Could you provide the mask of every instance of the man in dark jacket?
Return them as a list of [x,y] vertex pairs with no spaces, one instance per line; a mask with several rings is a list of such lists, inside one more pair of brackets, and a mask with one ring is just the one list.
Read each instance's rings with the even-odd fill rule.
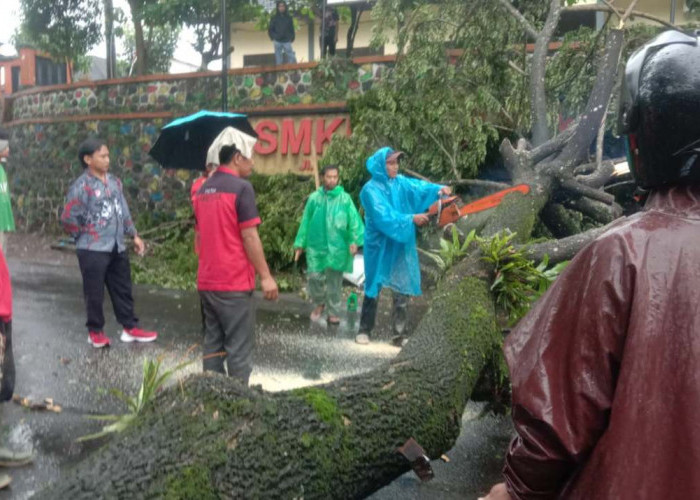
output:
[[276,7],[276,11],[270,22],[268,30],[268,35],[274,44],[275,54],[275,64],[279,65],[284,63],[284,55],[286,54],[288,63],[296,63],[297,61],[292,45],[295,39],[294,25],[293,20],[287,10],[287,4],[283,1],[278,1]]
[[321,52],[321,57],[325,58],[327,53],[332,57],[334,57],[336,53],[336,46],[338,39],[339,16],[335,8],[330,7],[325,10],[322,20],[322,34],[320,38]]
[[512,383],[512,416],[517,434],[505,456],[504,483],[494,486],[486,499],[636,500],[665,498],[700,499],[700,435],[696,418],[700,413],[700,288],[700,105],[700,48],[697,37],[669,30],[642,47],[628,60],[621,103],[620,132],[625,134],[630,168],[639,187],[649,192],[644,211],[622,220],[579,253],[546,294],[508,337],[504,346]]

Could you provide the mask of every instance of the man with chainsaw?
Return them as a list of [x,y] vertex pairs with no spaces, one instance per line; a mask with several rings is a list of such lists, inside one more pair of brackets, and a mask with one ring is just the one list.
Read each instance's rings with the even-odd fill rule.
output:
[[669,498],[700,499],[700,435],[696,418],[700,413],[700,289],[697,285],[700,272],[700,72],[700,44],[697,37],[667,30],[639,49],[627,62],[620,106],[620,132],[625,134],[629,167],[638,186],[648,194],[643,211],[619,221],[576,256],[559,278],[507,338],[504,349],[512,383],[512,416],[517,434],[505,455],[504,482],[493,487],[486,500],[561,499],[573,500],[600,499],[631,500]]
[[365,268],[365,294],[362,306],[359,332],[355,339],[358,344],[367,344],[375,322],[378,296],[382,288],[390,288],[393,292],[393,304],[392,325],[394,334],[392,341],[397,347],[405,344],[406,315],[409,296],[421,296],[421,280],[416,241],[415,226],[423,226],[428,223],[427,209],[442,195],[448,195],[452,190],[448,187],[399,175],[399,161],[405,154],[385,147],[378,150],[367,160],[366,165],[372,177],[362,188],[360,198],[365,214],[364,258]]
[[309,196],[294,244],[295,252],[295,262],[299,260],[302,252],[306,250],[306,259],[309,278],[309,291],[315,307],[311,315],[311,321],[318,320],[325,311],[327,315],[327,324],[337,325],[340,321],[341,298],[343,273],[353,271],[353,257],[363,243],[364,233],[363,223],[351,198],[338,183],[339,179],[339,170],[337,165],[326,165],[321,171],[323,185]]

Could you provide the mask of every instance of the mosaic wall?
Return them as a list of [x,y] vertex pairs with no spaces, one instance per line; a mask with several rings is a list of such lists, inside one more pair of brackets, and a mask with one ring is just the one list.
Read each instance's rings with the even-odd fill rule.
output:
[[183,170],[163,170],[148,156],[148,152],[165,120],[132,120],[128,121],[94,121],[23,125],[12,128],[12,152],[8,167],[9,184],[15,207],[15,216],[18,228],[27,230],[51,228],[57,227],[65,194],[71,182],[83,172],[77,158],[77,147],[88,135],[96,135],[107,139],[111,160],[110,171],[122,179],[125,193],[135,213],[158,219],[167,219],[180,207],[188,202],[188,190],[193,178],[199,173]]
[[[87,136],[96,135],[108,141],[111,159],[111,171],[122,179],[127,197],[138,222],[139,217],[166,220],[173,217],[177,210],[188,206],[189,187],[197,172],[164,170],[147,155],[161,128],[170,119],[91,120],[86,116],[86,120],[39,123],[10,124],[12,149],[7,168],[17,227],[21,230],[56,229],[68,185],[83,172],[77,158],[77,147]],[[218,109],[220,77],[207,77],[86,87],[21,96],[10,102],[12,120],[81,115],[120,114],[149,111],[173,111],[177,114],[187,114],[203,108]],[[325,73],[312,69],[230,76],[230,108],[265,106],[338,101],[366,91],[386,74],[389,67],[383,63],[359,66],[344,65]]]
[[[200,109],[218,109],[220,101],[221,78],[217,75],[182,79],[79,87],[66,90],[56,90],[21,96],[12,99],[11,119],[15,120],[61,116],[124,113],[151,111],[180,111],[187,112]],[[369,90],[375,82],[381,79],[387,69],[386,64],[371,63],[360,66],[348,65],[339,66],[330,73],[314,68],[252,74],[233,74],[229,76],[229,105],[231,109],[273,105],[322,103],[334,100],[342,100]]]

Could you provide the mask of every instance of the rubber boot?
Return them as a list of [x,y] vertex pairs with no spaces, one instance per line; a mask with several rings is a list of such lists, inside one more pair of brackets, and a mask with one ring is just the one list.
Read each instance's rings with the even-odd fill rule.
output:
[[392,338],[392,343],[397,346],[402,347],[407,341],[406,334],[407,318],[408,296],[403,294],[395,293],[393,295],[392,326],[394,336]]
[[370,334],[373,329],[375,324],[378,302],[377,298],[372,298],[365,296],[362,305],[360,320],[360,325],[358,334],[355,341],[359,344],[368,344]]

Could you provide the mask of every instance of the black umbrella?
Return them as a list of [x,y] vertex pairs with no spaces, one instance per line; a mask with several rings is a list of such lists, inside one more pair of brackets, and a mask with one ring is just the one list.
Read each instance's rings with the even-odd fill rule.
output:
[[227,127],[232,127],[250,136],[257,138],[257,134],[245,114],[205,111],[200,112],[174,120],[163,128],[156,142],[148,153],[165,168],[200,170],[205,170],[208,149],[220,133]]

